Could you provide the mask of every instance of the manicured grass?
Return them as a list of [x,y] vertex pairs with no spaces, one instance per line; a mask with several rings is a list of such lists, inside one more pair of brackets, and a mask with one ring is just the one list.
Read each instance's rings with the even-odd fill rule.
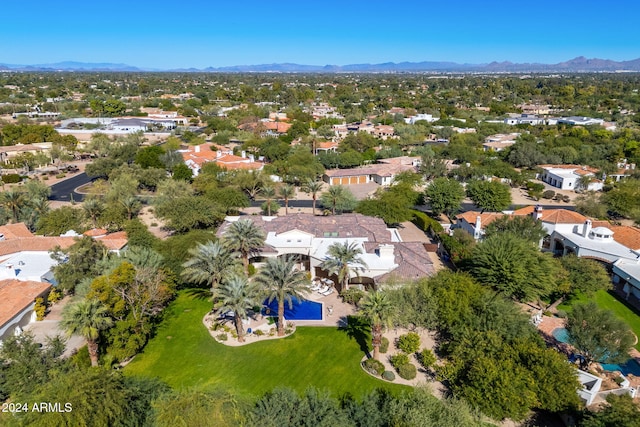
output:
[[[640,315],[608,292],[600,290],[590,298],[583,294],[568,302],[560,305],[558,309],[566,311],[570,311],[573,304],[581,302],[594,301],[600,308],[609,310],[614,312],[616,316],[625,321],[636,335],[636,336],[640,337]],[[640,350],[640,341],[635,347],[636,349]]]
[[203,316],[210,308],[210,302],[181,293],[168,309],[168,316],[142,354],[138,355],[125,369],[126,374],[158,377],[174,388],[206,388],[220,386],[230,389],[241,395],[257,397],[279,385],[290,387],[302,393],[310,386],[329,391],[336,397],[348,392],[357,397],[377,388],[385,388],[395,391],[404,390],[402,386],[390,384],[371,377],[362,371],[359,365],[363,353],[358,342],[343,331],[328,327],[298,327],[293,335],[283,339],[264,341],[240,347],[230,347],[217,343],[209,334],[202,322]]

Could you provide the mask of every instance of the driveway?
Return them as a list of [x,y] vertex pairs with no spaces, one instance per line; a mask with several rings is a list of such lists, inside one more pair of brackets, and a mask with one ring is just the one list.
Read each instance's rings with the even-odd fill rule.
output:
[[[31,323],[23,329],[29,331],[34,335],[35,341],[42,344],[46,344],[48,338],[52,338],[59,335],[66,339],[66,334],[59,326],[59,322],[62,318],[61,314],[64,307],[71,300],[67,297],[53,305],[44,320]],[[74,335],[66,340],[66,349],[62,356],[67,357],[71,355],[78,349],[86,344],[85,338]]]

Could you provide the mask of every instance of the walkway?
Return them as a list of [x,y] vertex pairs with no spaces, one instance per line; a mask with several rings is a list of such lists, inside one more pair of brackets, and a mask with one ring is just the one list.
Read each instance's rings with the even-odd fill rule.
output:
[[[62,311],[65,305],[70,302],[70,297],[67,297],[53,305],[44,320],[31,323],[23,329],[29,331],[34,335],[35,341],[44,345],[46,344],[48,338],[52,338],[58,335],[66,339],[66,334],[59,326],[59,322],[62,318]],[[66,349],[62,356],[68,357],[80,348],[86,344],[85,338],[75,335],[67,339],[66,344]]]

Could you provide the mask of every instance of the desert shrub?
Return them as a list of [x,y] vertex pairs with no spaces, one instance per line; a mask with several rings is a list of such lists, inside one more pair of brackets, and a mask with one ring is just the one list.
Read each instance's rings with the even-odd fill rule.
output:
[[417,370],[416,366],[410,363],[409,363],[402,365],[397,368],[398,375],[402,378],[408,380],[414,379],[415,378],[417,374]]
[[403,353],[399,353],[388,358],[393,367],[397,369],[401,366],[409,363],[409,358],[407,354]]
[[20,182],[23,178],[18,174],[5,174],[7,175],[2,175],[2,181],[7,184],[11,184]]
[[259,329],[252,332],[257,336],[263,336],[264,334],[265,333],[261,330]]
[[568,195],[564,195],[566,196],[563,196],[562,200],[564,201],[562,202],[568,203],[571,201],[570,197]]
[[384,371],[382,375],[382,378],[388,381],[393,381],[395,380],[395,376],[394,372],[390,371]]
[[397,348],[405,353],[409,354],[414,353],[418,351],[420,347],[420,338],[418,334],[414,332],[410,332],[403,335],[398,338],[396,344]]
[[431,368],[435,363],[436,362],[436,358],[432,350],[430,349],[425,348],[420,352],[418,357],[419,361],[424,368],[427,369]]
[[382,375],[382,374],[385,370],[384,365],[380,361],[373,359],[367,359],[363,364],[364,369],[368,372],[375,375]]
[[62,293],[57,287],[53,287],[48,296],[48,300],[50,303],[54,303],[58,301],[62,298]]
[[340,295],[343,300],[343,302],[357,306],[359,301],[365,296],[365,292],[359,289],[355,288],[350,288],[352,289],[345,290],[340,293]]
[[379,349],[380,353],[385,353],[388,351],[389,345],[390,344],[388,339],[386,337],[382,337],[381,342]]
[[542,197],[546,199],[552,199],[555,195],[555,191],[551,190],[547,190],[543,192]]
[[228,336],[227,333],[222,333],[216,336],[216,338],[220,341],[226,341],[228,340]]

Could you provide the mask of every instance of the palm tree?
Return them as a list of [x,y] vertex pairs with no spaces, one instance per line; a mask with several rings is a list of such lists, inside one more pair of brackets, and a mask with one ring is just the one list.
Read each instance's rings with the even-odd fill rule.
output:
[[293,304],[292,299],[294,297],[299,300],[304,299],[308,292],[310,283],[306,273],[295,268],[295,257],[287,257],[269,258],[266,264],[260,271],[255,280],[259,284],[266,290],[269,304],[275,299],[278,301],[278,336],[284,336],[284,305],[286,300],[291,310]]
[[267,215],[271,217],[271,204],[273,200],[276,196],[276,192],[274,188],[271,186],[266,186],[261,189],[260,193],[264,197],[266,201]]
[[383,328],[390,326],[393,312],[393,307],[391,302],[383,292],[377,291],[373,291],[366,295],[360,305],[361,314],[369,320],[371,324],[373,353],[373,358],[378,360],[379,356],[379,348],[382,340]]
[[288,205],[289,199],[293,197],[295,194],[295,187],[291,185],[287,184],[280,186],[278,191],[280,196],[283,198],[285,206],[285,215],[288,215]]
[[308,180],[305,186],[305,192],[312,195],[312,211],[315,216],[316,207],[317,195],[321,191],[323,187],[323,182],[319,181]]
[[250,282],[247,278],[237,275],[233,275],[221,283],[220,287],[214,291],[214,300],[220,303],[215,312],[220,315],[229,311],[234,311],[234,320],[239,342],[244,342],[244,334],[243,319],[247,318],[248,309],[260,303],[261,290],[256,282]]
[[104,205],[98,198],[94,197],[86,198],[82,206],[83,209],[87,217],[91,220],[93,228],[97,227],[97,219],[100,215],[104,209]]
[[135,214],[136,216],[142,206],[135,196],[130,196],[121,200],[120,202],[127,212],[128,220],[132,219]]
[[13,189],[3,192],[2,194],[1,204],[11,212],[12,220],[13,223],[17,223],[19,219],[20,208],[23,204],[24,200],[24,193],[16,189]]
[[98,342],[101,332],[113,326],[113,320],[108,315],[107,309],[100,301],[92,299],[90,300],[84,299],[65,308],[62,314],[61,326],[66,332],[68,337],[74,334],[80,335],[86,339],[92,366],[98,366]]
[[352,210],[357,203],[351,191],[341,185],[331,185],[326,192],[321,193],[321,202],[324,207],[330,207],[333,215],[335,215],[337,210],[339,211]]
[[218,287],[225,277],[236,271],[239,267],[238,258],[238,254],[219,242],[214,242],[210,241],[204,244],[200,243],[195,247],[189,250],[190,258],[183,265],[182,277],[186,280],[197,283],[205,283],[209,285],[213,291]]
[[327,250],[328,258],[321,263],[320,267],[324,270],[336,275],[341,285],[341,291],[348,289],[348,282],[352,272],[356,273],[356,275],[368,268],[366,262],[359,256],[363,254],[362,249],[358,247],[357,242],[346,242],[342,243],[335,243],[329,246]]
[[241,256],[246,274],[248,275],[249,257],[258,253],[264,244],[266,236],[262,230],[250,220],[243,219],[234,222],[230,225],[225,233],[224,242],[231,250],[239,252]]

